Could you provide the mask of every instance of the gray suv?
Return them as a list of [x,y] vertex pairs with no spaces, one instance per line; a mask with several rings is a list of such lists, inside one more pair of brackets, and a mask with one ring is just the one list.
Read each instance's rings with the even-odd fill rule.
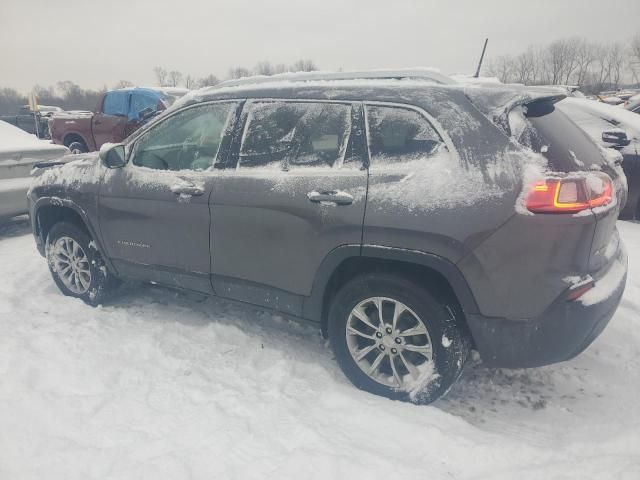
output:
[[125,141],[68,164],[40,169],[30,190],[30,215],[36,242],[62,292],[96,305],[123,279],[137,279],[201,292],[265,308],[317,324],[328,337],[341,369],[358,388],[391,398],[427,403],[445,394],[459,376],[472,348],[476,348],[487,366],[532,367],[570,359],[586,348],[605,327],[622,297],[627,273],[626,255],[615,222],[627,194],[623,171],[553,104],[564,97],[559,91],[506,86],[463,86],[428,70],[416,72],[292,75],[236,82],[191,93]]

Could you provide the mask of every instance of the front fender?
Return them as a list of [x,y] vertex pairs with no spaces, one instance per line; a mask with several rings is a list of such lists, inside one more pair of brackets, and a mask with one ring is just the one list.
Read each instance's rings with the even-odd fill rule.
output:
[[[70,199],[51,196],[44,196],[36,198],[32,195],[29,196],[29,213],[30,221],[37,248],[41,255],[45,257],[45,249],[46,239],[43,233],[41,213],[45,207],[54,207],[50,214],[53,215],[59,215],[61,220],[68,218],[68,210],[74,213],[82,221],[89,233],[96,247],[99,252],[105,252],[102,242],[97,230],[97,226],[90,219],[90,215],[79,205]],[[108,269],[113,272],[116,271],[108,258],[104,255],[102,255],[104,261]]]

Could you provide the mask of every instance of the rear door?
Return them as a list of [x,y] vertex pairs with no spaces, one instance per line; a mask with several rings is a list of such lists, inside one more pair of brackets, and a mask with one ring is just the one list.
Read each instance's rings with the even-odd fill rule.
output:
[[120,274],[207,292],[211,292],[209,234],[210,228],[209,199],[214,181],[217,175],[213,168],[215,161],[226,155],[229,136],[226,132],[232,127],[238,113],[238,102],[219,102],[188,107],[164,119],[128,145],[129,159],[124,168],[106,170],[101,187],[99,202],[99,212],[103,243]]
[[97,151],[105,143],[118,143],[123,141],[126,137],[127,116],[129,109],[129,105],[131,92],[127,90],[116,90],[105,94],[101,107],[98,110],[93,116],[91,128]]
[[310,294],[314,277],[323,259],[335,248],[344,245],[360,246],[368,177],[362,149],[363,136],[360,118],[360,107],[347,102],[333,102],[260,100],[246,103],[242,118],[242,130],[238,132],[231,163],[214,182],[211,198],[213,264],[212,268],[214,288],[218,295],[271,307],[284,312],[300,315],[302,306],[302,298]]

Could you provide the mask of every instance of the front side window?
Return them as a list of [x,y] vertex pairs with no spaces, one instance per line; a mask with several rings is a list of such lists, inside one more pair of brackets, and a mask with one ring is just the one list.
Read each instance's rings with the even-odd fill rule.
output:
[[133,152],[133,164],[139,166],[161,170],[205,170],[213,166],[228,122],[236,108],[236,103],[218,103],[191,108],[170,117],[153,128],[136,142]]
[[366,105],[366,111],[369,149],[372,167],[377,167],[385,165],[417,160],[435,155],[441,148],[445,148],[443,140],[426,118],[417,111],[399,107]]
[[114,91],[105,94],[102,111],[105,115],[122,116],[126,116],[127,115],[130,92],[126,91]]
[[319,103],[266,102],[250,104],[240,152],[238,168],[270,168],[290,170],[305,167],[316,167],[339,168],[343,165],[351,130],[351,106],[344,104]]

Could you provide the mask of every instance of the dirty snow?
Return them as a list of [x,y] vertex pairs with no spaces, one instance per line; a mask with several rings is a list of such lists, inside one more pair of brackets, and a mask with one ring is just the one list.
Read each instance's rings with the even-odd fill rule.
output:
[[631,259],[628,286],[619,309],[608,328],[585,353],[570,362],[532,370],[485,369],[477,360],[472,362],[447,398],[430,407],[394,402],[359,391],[347,382],[315,328],[296,325],[256,310],[159,287],[128,285],[114,301],[97,309],[61,295],[48,274],[46,262],[37,253],[25,219],[0,229],[0,478],[5,479],[253,479],[317,479],[398,478],[522,480],[557,479],[638,480],[640,469],[640,223],[618,222]]

